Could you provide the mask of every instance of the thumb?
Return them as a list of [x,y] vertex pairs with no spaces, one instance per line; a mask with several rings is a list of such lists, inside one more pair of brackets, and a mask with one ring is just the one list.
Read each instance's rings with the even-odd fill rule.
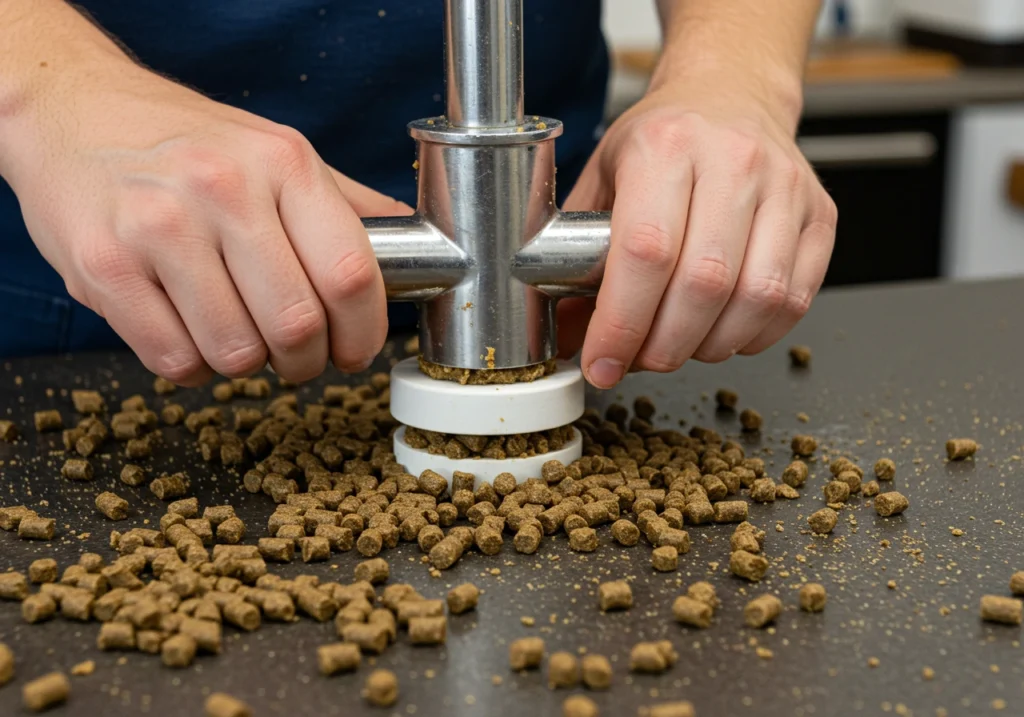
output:
[[359,217],[380,217],[410,215],[414,213],[413,209],[406,204],[379,192],[348,177],[333,168],[329,168],[342,194]]

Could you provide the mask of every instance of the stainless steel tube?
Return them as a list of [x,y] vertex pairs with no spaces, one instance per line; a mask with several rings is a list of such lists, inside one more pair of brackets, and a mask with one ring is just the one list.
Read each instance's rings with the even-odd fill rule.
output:
[[550,223],[516,254],[512,264],[512,274],[521,281],[538,289],[553,298],[595,295],[601,283],[610,242],[610,212],[562,212],[555,216]]
[[522,0],[445,0],[445,34],[447,86],[447,117],[450,124],[457,127],[509,127],[522,123],[524,111],[522,40]]
[[436,297],[460,282],[471,262],[462,250],[418,215],[407,217],[367,218],[362,220],[368,234],[384,279],[388,299],[394,301],[423,301]]

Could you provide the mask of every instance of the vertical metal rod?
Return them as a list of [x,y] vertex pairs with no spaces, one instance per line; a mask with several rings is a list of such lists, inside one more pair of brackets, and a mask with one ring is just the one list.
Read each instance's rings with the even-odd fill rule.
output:
[[450,124],[460,127],[508,127],[522,123],[524,110],[522,31],[522,0],[445,0],[445,31],[447,98],[447,117]]

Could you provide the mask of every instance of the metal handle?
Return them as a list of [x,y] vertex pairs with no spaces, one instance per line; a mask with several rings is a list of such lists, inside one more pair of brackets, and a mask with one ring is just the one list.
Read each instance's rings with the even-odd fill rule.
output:
[[906,132],[902,133],[890,133],[800,137],[797,142],[806,159],[815,167],[838,167],[876,165],[910,165],[928,163],[938,151],[938,141],[932,134],[924,132]]

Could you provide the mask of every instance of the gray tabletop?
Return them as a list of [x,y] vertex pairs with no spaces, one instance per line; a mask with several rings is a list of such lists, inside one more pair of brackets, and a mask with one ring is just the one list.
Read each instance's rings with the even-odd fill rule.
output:
[[[393,581],[410,581],[427,597],[442,596],[450,586],[469,579],[485,590],[476,613],[452,618],[445,648],[412,648],[402,638],[377,661],[399,675],[401,696],[393,710],[370,709],[359,697],[367,665],[354,675],[325,679],[316,672],[315,647],[334,639],[333,627],[305,620],[293,625],[269,624],[249,635],[227,628],[223,655],[201,658],[187,671],[170,671],[149,655],[101,653],[93,647],[98,626],[57,620],[36,627],[22,624],[17,604],[0,602],[0,641],[10,644],[18,659],[16,681],[0,690],[0,715],[21,714],[20,687],[29,678],[88,659],[97,661],[94,675],[74,678],[72,698],[56,715],[198,715],[209,690],[225,690],[251,703],[257,715],[558,715],[567,692],[549,690],[543,672],[515,674],[508,669],[507,644],[520,636],[540,635],[550,651],[583,649],[608,655],[616,669],[611,691],[591,694],[605,715],[635,715],[640,706],[671,699],[691,699],[700,715],[957,715],[1024,713],[1024,673],[1019,628],[984,624],[977,614],[981,594],[1007,594],[1010,573],[1024,567],[1021,473],[1024,282],[829,291],[788,341],[807,343],[814,349],[813,367],[801,372],[790,370],[783,345],[754,358],[738,358],[718,366],[691,365],[671,376],[635,375],[616,393],[590,396],[594,406],[644,393],[655,397],[663,426],[682,420],[736,433],[735,417],[716,416],[706,396],[725,385],[767,418],[761,438],[748,440],[748,453],[764,455],[775,478],[789,459],[788,439],[795,431],[816,434],[829,454],[848,452],[868,468],[879,456],[891,456],[899,466],[894,486],[910,498],[910,509],[900,518],[880,519],[862,496],[853,500],[828,539],[806,533],[806,515],[820,507],[826,469],[818,462],[800,500],[751,506],[751,520],[768,531],[765,549],[773,564],[764,582],[754,586],[728,575],[729,526],[689,527],[694,546],[675,573],[657,574],[649,567],[649,547],[618,548],[603,529],[598,553],[574,555],[561,538],[546,540],[538,554],[526,558],[507,548],[493,559],[472,552],[438,580],[429,576],[414,545],[388,553]],[[55,441],[27,430],[27,442],[0,446],[1,503],[29,503],[58,518],[59,536],[52,544],[27,543],[0,532],[0,568],[25,569],[34,558],[55,553],[63,566],[88,549],[103,552],[110,525],[90,507],[95,491],[114,488],[131,501],[135,526],[162,513],[146,491],[117,484],[120,457],[110,457],[93,484],[71,485],[59,478]],[[34,410],[51,406],[73,415],[62,389],[91,385],[118,399],[139,391],[150,397],[150,377],[128,355],[81,355],[73,358],[18,360],[0,366],[0,410],[24,425]],[[153,469],[190,468],[201,501],[233,502],[251,526],[261,524],[273,507],[267,497],[243,494],[237,475],[200,466],[191,453],[191,439],[169,433],[171,439],[153,461]],[[671,620],[671,600],[698,578],[713,581],[723,601],[710,630],[683,628]],[[631,676],[627,670],[629,649],[637,640],[670,639],[682,657],[663,676]],[[780,595],[787,609],[771,631],[749,630],[742,625],[742,605],[765,590]],[[635,605],[629,612],[600,614],[594,590],[599,580],[632,579]],[[805,614],[796,609],[796,589],[805,581],[821,581],[830,595],[823,614]],[[315,567],[287,566],[281,573],[313,572],[326,579],[350,580],[357,555],[347,554]],[[942,444],[951,436],[973,436],[982,444],[976,461],[947,465]],[[209,403],[207,393],[180,393],[176,398],[191,408]],[[318,397],[321,386],[302,387],[301,398]]]

